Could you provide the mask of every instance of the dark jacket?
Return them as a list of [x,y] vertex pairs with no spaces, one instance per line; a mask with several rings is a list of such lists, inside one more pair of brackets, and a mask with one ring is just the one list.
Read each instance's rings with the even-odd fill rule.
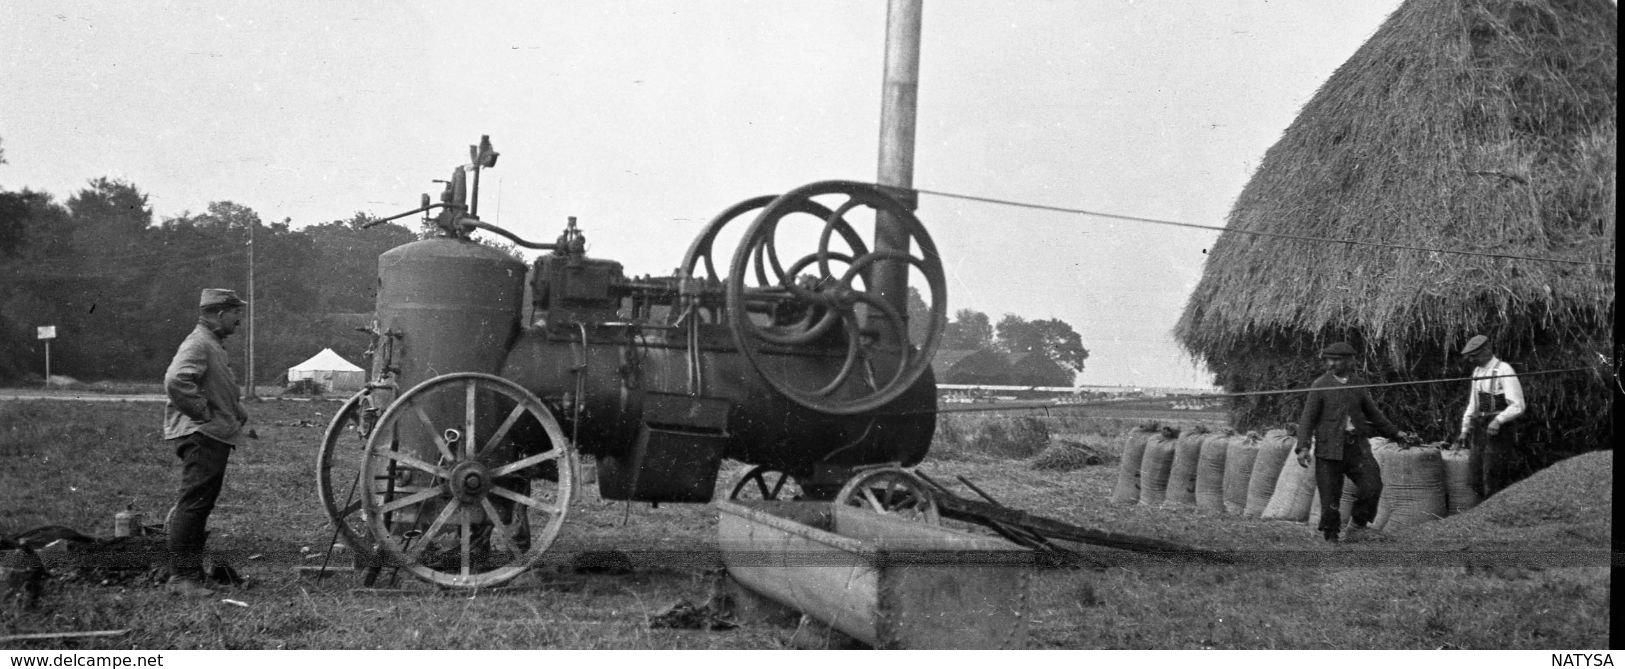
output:
[[1352,375],[1348,378],[1347,384],[1339,383],[1329,371],[1316,380],[1307,394],[1299,421],[1297,436],[1299,444],[1314,444],[1315,457],[1331,460],[1343,460],[1344,431],[1350,421],[1357,436],[1363,438],[1376,434],[1398,441],[1398,431],[1377,406],[1365,388],[1345,389],[1344,385],[1356,386],[1364,385],[1364,381]]
[[240,393],[220,338],[200,323],[180,345],[166,372],[165,387],[169,399],[165,409],[164,439],[172,440],[197,432],[222,442],[237,446],[243,445],[243,425],[249,418],[240,398]]

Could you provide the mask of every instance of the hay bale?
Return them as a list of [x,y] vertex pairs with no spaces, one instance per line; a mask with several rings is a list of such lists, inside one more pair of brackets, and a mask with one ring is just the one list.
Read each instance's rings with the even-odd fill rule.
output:
[[1226,456],[1231,433],[1211,435],[1203,441],[1198,462],[1195,488],[1196,504],[1199,510],[1221,513],[1225,512],[1223,488],[1226,468]]
[[1291,457],[1296,440],[1283,429],[1274,429],[1266,432],[1260,444],[1247,486],[1247,500],[1242,513],[1243,517],[1256,518],[1261,517],[1270,500],[1283,467]]
[[1143,425],[1127,433],[1124,438],[1124,444],[1121,451],[1118,475],[1115,486],[1109,499],[1113,502],[1123,504],[1133,504],[1139,502],[1140,490],[1140,469],[1147,442],[1151,436],[1157,433],[1155,425]]
[[1196,504],[1195,491],[1197,468],[1202,445],[1210,435],[1207,429],[1198,426],[1187,431],[1175,442],[1173,459],[1170,470],[1164,507],[1188,507]]
[[1441,455],[1445,478],[1445,495],[1447,506],[1447,515],[1454,515],[1462,513],[1476,506],[1481,500],[1472,485],[1474,476],[1470,467],[1469,450],[1463,448],[1459,449],[1442,450]]
[[1261,518],[1268,520],[1283,520],[1301,522],[1309,517],[1312,507],[1317,499],[1316,481],[1313,468],[1301,466],[1294,457],[1289,457],[1285,462],[1280,472],[1268,503],[1261,514]]
[[1408,447],[1383,440],[1373,439],[1372,451],[1380,466],[1383,490],[1372,527],[1388,531],[1441,519],[1447,514],[1444,476],[1444,464],[1438,447]]
[[1164,428],[1161,432],[1149,438],[1144,451],[1139,478],[1140,484],[1140,503],[1147,505],[1161,505],[1166,497],[1170,472],[1173,462],[1175,444],[1179,439],[1177,431]]
[[1071,471],[1105,462],[1105,456],[1094,449],[1083,443],[1066,440],[1059,440],[1053,443],[1032,460],[1031,465],[1034,469],[1058,471]]
[[1223,487],[1222,491],[1224,512],[1233,515],[1242,514],[1248,502],[1250,477],[1256,461],[1262,439],[1256,432],[1250,432],[1244,435],[1236,435],[1227,440],[1224,464]]

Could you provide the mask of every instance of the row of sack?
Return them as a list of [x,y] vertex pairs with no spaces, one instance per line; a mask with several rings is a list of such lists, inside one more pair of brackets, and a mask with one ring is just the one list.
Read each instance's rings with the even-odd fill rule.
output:
[[[1319,522],[1319,504],[1313,467],[1300,466],[1293,452],[1297,440],[1284,429],[1239,434],[1229,429],[1217,432],[1198,427],[1181,431],[1171,428],[1141,427],[1126,434],[1117,480],[1111,495],[1112,502],[1208,511],[1261,519]],[[1480,501],[1472,488],[1466,450],[1443,450],[1439,444],[1411,447],[1373,437],[1371,450],[1379,465],[1384,488],[1373,528],[1390,530],[1415,525],[1465,511]],[[1349,519],[1352,502],[1358,492],[1351,480],[1345,479],[1341,518]]]

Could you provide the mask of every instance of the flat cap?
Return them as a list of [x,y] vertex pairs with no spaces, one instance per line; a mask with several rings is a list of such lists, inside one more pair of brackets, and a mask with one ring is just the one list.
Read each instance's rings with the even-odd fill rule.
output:
[[1333,358],[1352,357],[1356,355],[1355,349],[1349,344],[1345,342],[1337,342],[1327,346],[1320,351],[1320,358]]
[[1488,340],[1486,336],[1482,335],[1475,335],[1469,339],[1464,347],[1461,351],[1461,355],[1472,355],[1478,352],[1488,344]]
[[200,298],[199,307],[204,308],[220,306],[226,306],[231,307],[247,305],[246,301],[240,298],[232,289],[208,288],[202,290]]

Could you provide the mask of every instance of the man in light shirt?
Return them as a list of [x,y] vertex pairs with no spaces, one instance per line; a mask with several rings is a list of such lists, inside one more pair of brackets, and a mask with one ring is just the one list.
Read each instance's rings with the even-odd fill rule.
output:
[[1511,366],[1495,356],[1486,336],[1477,334],[1470,339],[1460,353],[1475,365],[1467,406],[1463,416],[1459,440],[1470,445],[1469,467],[1473,474],[1473,487],[1481,498],[1488,498],[1508,485],[1516,454],[1515,429],[1508,424],[1517,419],[1525,410],[1524,394],[1519,380]]

